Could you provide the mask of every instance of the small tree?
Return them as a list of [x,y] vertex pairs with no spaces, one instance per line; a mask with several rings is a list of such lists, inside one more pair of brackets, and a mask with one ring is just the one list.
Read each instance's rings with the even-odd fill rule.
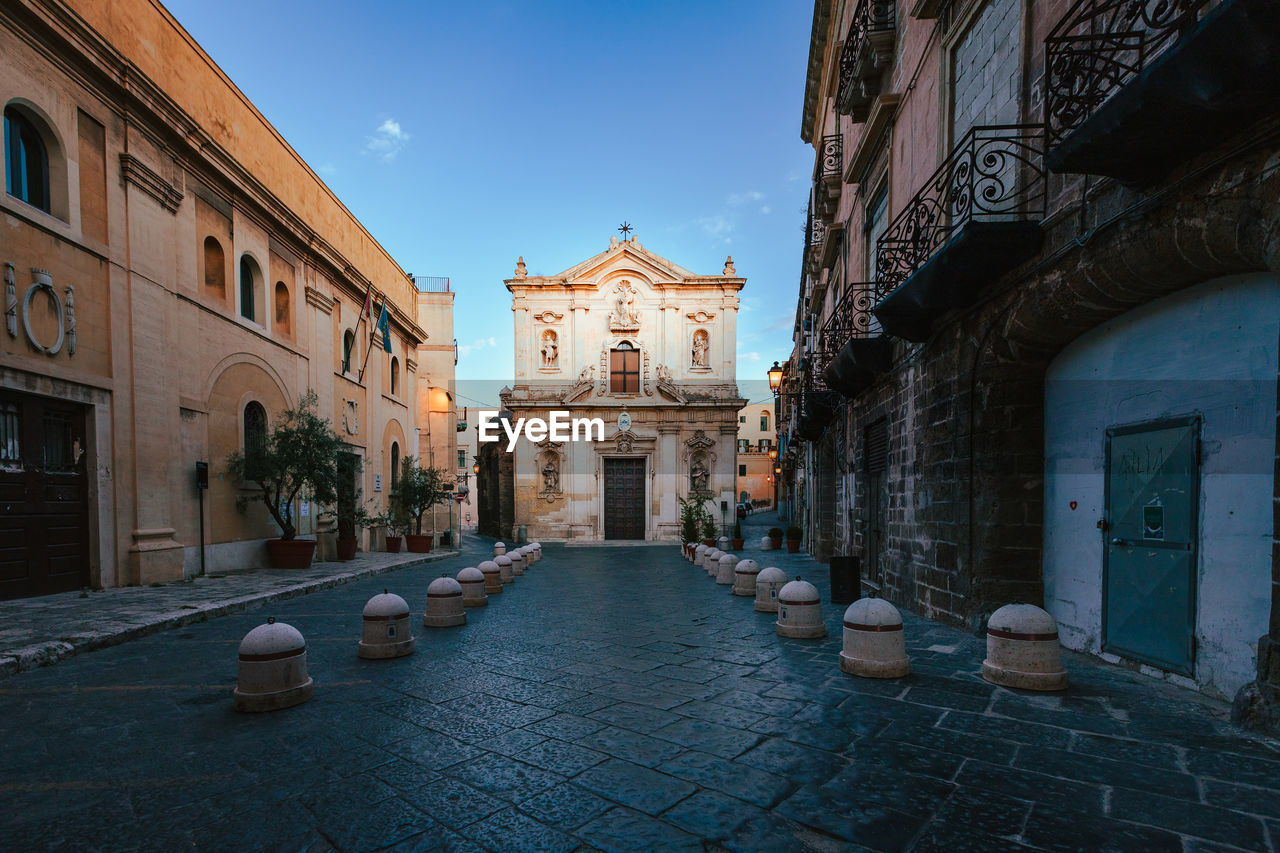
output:
[[235,480],[254,483],[261,490],[256,494],[243,494],[237,497],[237,507],[243,510],[249,503],[260,500],[281,530],[281,540],[293,540],[297,534],[293,514],[293,503],[305,488],[317,505],[333,504],[337,499],[339,483],[339,459],[347,447],[327,420],[316,413],[318,398],[314,391],[308,390],[299,400],[296,407],[284,410],[273,429],[243,452],[232,453],[227,459],[228,472]]
[[433,467],[419,468],[415,457],[410,456],[402,459],[402,465],[399,477],[391,492],[391,502],[404,517],[413,520],[416,534],[422,534],[422,517],[428,509],[448,499],[448,493],[444,488],[446,473],[443,469]]
[[699,502],[693,498],[678,498],[680,506],[680,513],[681,535],[684,542],[696,542],[699,538],[701,516],[703,509]]

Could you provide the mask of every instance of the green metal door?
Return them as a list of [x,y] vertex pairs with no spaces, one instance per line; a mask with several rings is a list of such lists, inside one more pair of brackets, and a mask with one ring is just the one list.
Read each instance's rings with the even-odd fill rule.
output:
[[1108,430],[1103,631],[1103,650],[1187,675],[1193,675],[1195,623],[1198,492],[1198,419],[1184,418]]

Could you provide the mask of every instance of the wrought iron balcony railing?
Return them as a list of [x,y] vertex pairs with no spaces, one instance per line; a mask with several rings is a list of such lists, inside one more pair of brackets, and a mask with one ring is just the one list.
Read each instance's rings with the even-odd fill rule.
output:
[[843,156],[842,137],[840,133],[823,136],[821,144],[819,166],[819,177],[824,180],[833,179],[840,180],[843,166]]
[[1044,130],[1041,125],[978,126],[970,130],[917,194],[904,207],[877,242],[875,296],[877,300],[887,296],[926,264],[930,258],[971,222],[1005,222],[1038,221],[1044,217],[1046,196],[1043,157]]
[[839,351],[851,338],[869,336],[878,333],[879,323],[871,313],[875,300],[875,282],[857,282],[847,286],[844,293],[822,328],[819,344],[819,362],[817,366],[820,373],[834,359]]
[[1046,39],[1045,93],[1048,140],[1050,146],[1079,126],[1111,95],[1134,78],[1153,60],[1193,27],[1206,11],[1219,4],[1220,0],[1078,0]]
[[877,94],[867,82],[875,79],[891,54],[896,24],[896,0],[859,0],[854,12],[841,54],[837,95],[837,104],[840,112],[861,120],[863,108]]

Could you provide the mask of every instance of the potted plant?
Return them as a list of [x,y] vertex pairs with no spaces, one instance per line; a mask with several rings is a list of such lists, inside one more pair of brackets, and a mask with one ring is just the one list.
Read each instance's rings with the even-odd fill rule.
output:
[[305,489],[316,504],[332,504],[338,497],[339,461],[347,447],[327,420],[316,413],[318,398],[314,391],[308,390],[300,399],[296,407],[284,410],[273,428],[243,452],[232,453],[227,459],[228,474],[235,480],[256,485],[257,492],[237,496],[237,507],[243,511],[251,502],[260,501],[281,530],[279,538],[267,540],[266,544],[271,566],[275,568],[305,568],[310,567],[316,545],[315,539],[298,539],[294,518],[294,502]]
[[404,542],[404,532],[408,527],[408,520],[400,510],[396,502],[390,501],[386,510],[375,516],[370,520],[370,524],[378,526],[384,530],[387,541],[387,553],[399,553]]
[[788,553],[796,553],[798,552],[803,532],[800,527],[793,525],[788,527],[786,532],[787,548]]
[[427,510],[447,499],[447,493],[444,487],[444,471],[433,467],[422,468],[418,466],[416,457],[409,456],[403,459],[400,475],[392,490],[392,501],[398,504],[406,519],[412,519],[414,532],[406,534],[407,550],[412,553],[426,553],[430,551],[433,534],[422,534],[422,517]]
[[678,498],[680,506],[680,517],[682,548],[687,552],[689,543],[699,541],[701,529],[701,506],[692,498]]
[[734,533],[732,539],[732,549],[736,551],[741,551],[744,547],[744,540],[742,534],[740,522],[735,521],[734,528]]
[[780,550],[782,546],[783,530],[778,527],[772,527],[766,532],[770,541],[772,550]]
[[703,543],[710,547],[716,546],[716,526],[714,518],[710,512],[704,507],[700,507],[700,525],[703,538]]
[[358,544],[357,531],[374,526],[379,523],[381,517],[370,513],[365,505],[358,503],[360,490],[356,489],[356,501],[344,508],[341,500],[335,513],[337,530],[336,550],[338,560],[343,561],[354,559]]

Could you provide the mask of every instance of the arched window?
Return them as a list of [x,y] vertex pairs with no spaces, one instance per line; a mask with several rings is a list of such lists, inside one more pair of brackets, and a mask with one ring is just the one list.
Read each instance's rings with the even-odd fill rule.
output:
[[399,395],[399,365],[398,358],[393,356],[391,360],[390,392],[393,397]]
[[6,191],[11,195],[45,212],[51,212],[49,169],[49,159],[45,144],[34,124],[24,115],[10,105],[4,109],[3,117]]
[[251,401],[246,404],[243,414],[243,430],[246,479],[255,480],[261,468],[261,455],[266,444],[267,432],[267,421],[265,409],[258,401]]
[[207,292],[218,298],[225,298],[225,256],[221,245],[215,237],[207,236],[204,241],[204,285]]
[[353,354],[355,350],[355,336],[353,331],[349,329],[344,332],[343,339],[343,343],[341,369],[343,373],[347,373],[351,371],[351,362]]
[[639,393],[639,351],[633,348],[630,343],[623,341],[610,352],[610,391],[616,393]]
[[258,285],[256,278],[256,265],[248,255],[243,255],[240,262],[240,313],[242,317],[256,322],[255,313],[256,292]]
[[390,474],[390,483],[393,488],[397,484],[400,465],[400,451],[398,443],[393,441],[390,456],[391,461]]
[[276,329],[286,334],[290,334],[291,328],[290,295],[287,285],[282,281],[278,281],[274,288],[274,324]]

